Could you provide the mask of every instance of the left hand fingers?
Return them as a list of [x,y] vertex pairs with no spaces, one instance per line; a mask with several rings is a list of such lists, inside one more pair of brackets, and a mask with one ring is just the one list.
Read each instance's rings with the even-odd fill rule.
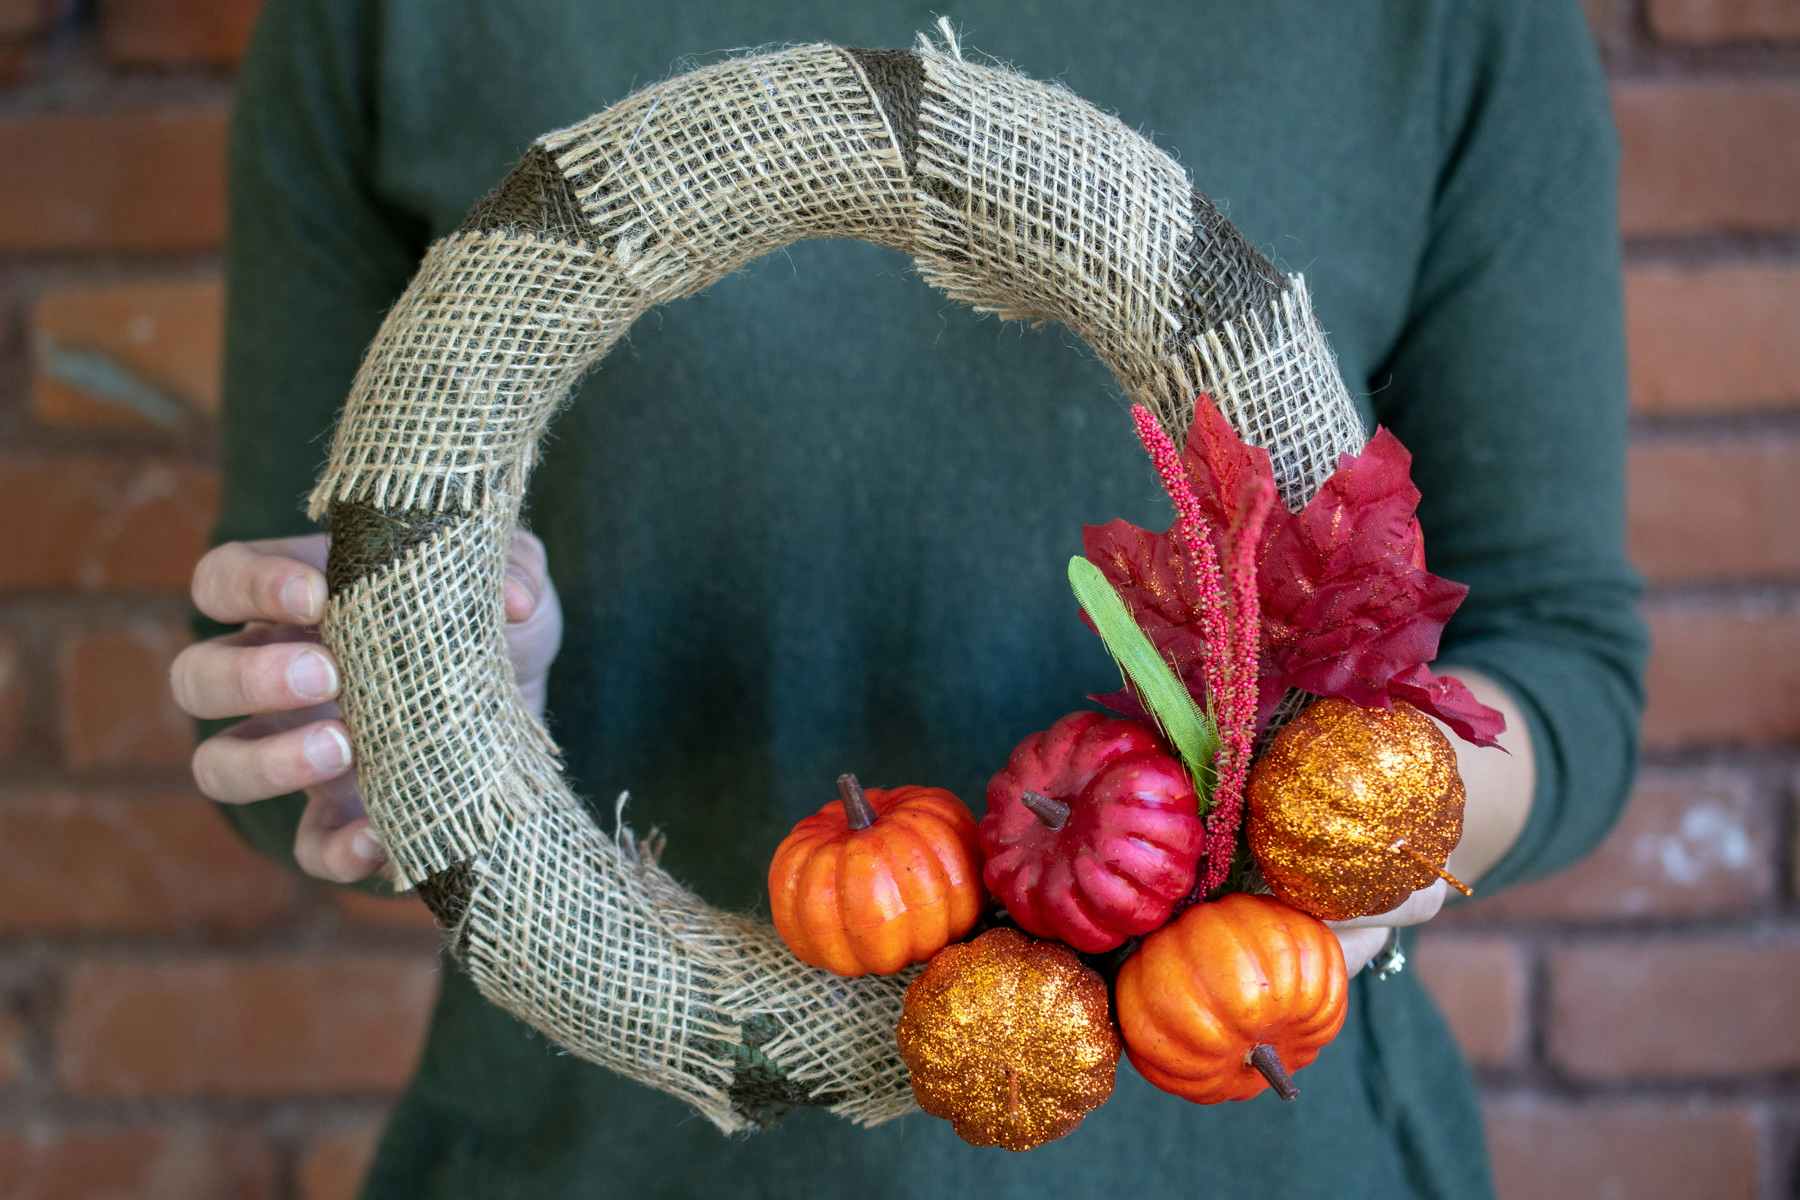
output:
[[1434,918],[1442,908],[1447,895],[1447,886],[1443,880],[1437,880],[1427,887],[1414,892],[1398,906],[1389,912],[1366,916],[1344,921],[1326,922],[1333,928],[1340,931],[1379,928],[1401,927],[1422,924]]
[[355,775],[347,773],[337,780],[305,790],[308,800],[295,834],[294,851],[295,862],[309,875],[332,882],[355,883],[375,873],[386,860],[385,852],[370,826],[355,789]]
[[1393,931],[1391,927],[1339,928],[1334,929],[1343,951],[1348,975],[1353,976],[1364,968],[1385,946],[1388,938]]
[[1339,939],[1345,957],[1347,971],[1353,975],[1359,971],[1384,948],[1389,937],[1396,928],[1422,924],[1434,918],[1441,909],[1447,894],[1447,886],[1443,880],[1438,880],[1429,886],[1414,892],[1392,911],[1343,921],[1327,922]]

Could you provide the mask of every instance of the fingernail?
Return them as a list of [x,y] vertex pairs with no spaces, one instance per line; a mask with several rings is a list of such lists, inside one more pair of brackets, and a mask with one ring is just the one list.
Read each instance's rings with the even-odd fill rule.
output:
[[333,726],[324,726],[310,732],[305,739],[304,754],[309,764],[316,770],[322,772],[336,772],[347,766],[351,757],[351,748],[346,737]]
[[379,841],[369,828],[364,827],[353,835],[351,848],[354,855],[366,862],[375,863],[385,858],[385,852]]
[[307,699],[327,699],[337,691],[338,683],[336,668],[325,656],[313,651],[309,651],[299,656],[291,663],[287,673],[288,684],[295,695]]
[[311,575],[296,575],[288,580],[281,588],[281,600],[288,613],[304,621],[316,622],[322,615],[325,598],[325,586],[318,577]]

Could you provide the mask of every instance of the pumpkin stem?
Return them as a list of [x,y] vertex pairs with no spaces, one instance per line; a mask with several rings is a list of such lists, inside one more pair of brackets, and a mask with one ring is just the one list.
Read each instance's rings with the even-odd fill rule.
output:
[[1423,856],[1406,845],[1406,838],[1400,838],[1389,848],[1407,856],[1420,865],[1433,872],[1440,877],[1450,886],[1466,897],[1473,896],[1473,889],[1455,876],[1444,867],[1436,866]]
[[1259,1072],[1283,1101],[1292,1101],[1298,1098],[1299,1093],[1274,1047],[1267,1044],[1257,1044],[1246,1057],[1247,1064]]
[[1071,815],[1071,806],[1067,803],[1038,792],[1026,790],[1021,795],[1021,802],[1040,819],[1045,826],[1054,831],[1062,829]]
[[837,783],[840,800],[846,814],[848,826],[852,830],[863,830],[872,825],[876,818],[876,813],[859,782],[853,774],[845,773],[838,778]]

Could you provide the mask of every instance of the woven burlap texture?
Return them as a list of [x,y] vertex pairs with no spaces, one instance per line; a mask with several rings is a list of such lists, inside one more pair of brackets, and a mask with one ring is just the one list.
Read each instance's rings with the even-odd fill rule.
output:
[[561,779],[552,738],[518,699],[501,637],[500,576],[537,442],[572,386],[651,306],[695,292],[761,255],[804,237],[854,237],[909,251],[930,283],[985,312],[1069,325],[1111,366],[1127,396],[1150,405],[1179,439],[1196,392],[1208,390],[1247,438],[1271,449],[1283,500],[1300,505],[1364,434],[1298,278],[1269,306],[1193,334],[1193,274],[1203,254],[1187,175],[1144,138],[1064,90],[925,46],[916,146],[904,145],[858,57],[818,44],[721,63],[643,90],[587,121],[541,139],[589,226],[579,238],[498,218],[437,242],[370,347],[349,397],[310,511],[352,501],[403,512],[464,512],[466,518],[332,597],[325,636],[344,666],[343,704],[369,813],[405,886],[454,869],[472,873],[474,887],[451,939],[482,992],[576,1054],[687,1100],[724,1131],[755,1125],[766,1108],[744,1099],[746,1077],[781,1079],[782,1092],[869,1125],[911,1110],[913,1097],[892,1039],[906,977],[844,980],[797,963],[766,921],[712,909],[660,869],[620,822],[609,835]]

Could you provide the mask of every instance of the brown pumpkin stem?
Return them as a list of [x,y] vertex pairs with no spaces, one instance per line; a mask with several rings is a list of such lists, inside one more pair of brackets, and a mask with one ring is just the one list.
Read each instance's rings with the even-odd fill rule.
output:
[[1298,1098],[1299,1092],[1273,1046],[1266,1044],[1256,1044],[1246,1058],[1247,1064],[1259,1072],[1283,1101],[1292,1101]]
[[1052,831],[1060,830],[1067,822],[1071,814],[1071,806],[1067,803],[1038,792],[1026,790],[1021,795],[1021,802],[1040,819],[1042,823]]
[[1391,848],[1407,856],[1420,865],[1433,872],[1464,896],[1470,898],[1473,894],[1473,889],[1455,876],[1444,867],[1435,865],[1406,844],[1406,839],[1402,838],[1396,841]]
[[852,830],[863,830],[872,825],[876,819],[876,813],[859,782],[853,774],[845,773],[838,778],[837,783],[840,800],[846,814],[848,826]]

